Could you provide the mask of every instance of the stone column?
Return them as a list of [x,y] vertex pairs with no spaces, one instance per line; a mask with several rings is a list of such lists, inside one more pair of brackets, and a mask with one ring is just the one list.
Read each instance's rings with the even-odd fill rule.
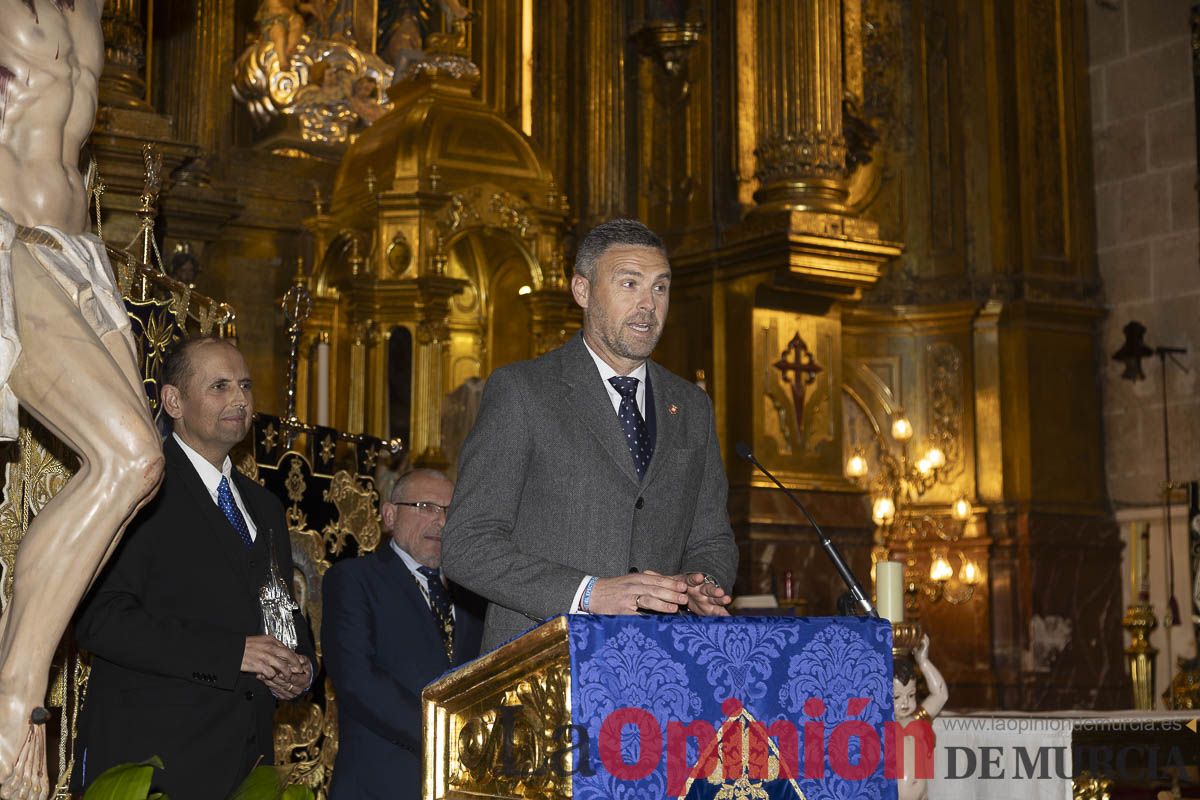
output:
[[753,197],[762,209],[796,208],[839,212],[848,194],[846,180],[846,141],[843,133],[842,0],[758,0],[756,4],[757,116],[756,176],[761,185]]

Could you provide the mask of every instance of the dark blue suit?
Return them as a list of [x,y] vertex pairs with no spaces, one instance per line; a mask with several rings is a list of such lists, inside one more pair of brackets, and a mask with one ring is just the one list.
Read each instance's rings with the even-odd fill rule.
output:
[[421,690],[446,671],[478,656],[482,632],[481,601],[457,587],[450,587],[455,601],[455,663],[449,662],[433,615],[408,567],[385,540],[373,554],[336,563],[323,578],[322,644],[326,670],[333,683],[338,710],[339,746],[330,789],[330,800],[405,800],[421,796]]

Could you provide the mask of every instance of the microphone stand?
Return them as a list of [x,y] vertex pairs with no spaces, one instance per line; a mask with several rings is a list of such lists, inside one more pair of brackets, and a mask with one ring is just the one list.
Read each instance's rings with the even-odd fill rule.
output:
[[846,585],[851,597],[863,610],[867,616],[878,618],[878,614],[874,606],[863,590],[860,584],[848,567],[833,542],[823,531],[812,516],[798,498],[758,461],[748,446],[743,442],[738,442],[735,449],[739,456],[750,463],[775,483],[795,506],[802,512],[818,535],[821,546]]

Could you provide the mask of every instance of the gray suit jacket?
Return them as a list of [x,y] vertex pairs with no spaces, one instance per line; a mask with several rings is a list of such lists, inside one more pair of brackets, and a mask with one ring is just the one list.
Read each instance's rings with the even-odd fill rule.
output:
[[485,652],[568,609],[584,576],[612,577],[627,574],[631,568],[674,574],[685,572],[708,572],[728,589],[735,578],[738,555],[726,511],[727,486],[709,398],[703,391],[651,361],[647,363],[657,428],[654,454],[643,480],[639,480],[617,416],[591,356],[578,335],[563,346],[539,358],[498,369],[487,381],[477,421],[462,450],[456,488],[443,537],[443,569],[449,578],[489,600],[482,647]]

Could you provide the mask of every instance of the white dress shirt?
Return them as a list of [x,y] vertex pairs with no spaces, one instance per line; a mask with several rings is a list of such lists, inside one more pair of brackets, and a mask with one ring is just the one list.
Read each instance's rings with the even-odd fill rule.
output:
[[[408,553],[399,546],[395,540],[389,538],[389,544],[394,552],[399,556],[420,587],[427,606],[433,611],[429,591],[428,578],[418,570],[423,566]],[[452,619],[456,619],[456,611],[452,602],[451,610]]]
[[[224,460],[221,470],[217,470],[211,463],[192,448],[177,435],[173,433],[172,435],[197,472],[209,494],[219,509],[218,494],[220,480],[224,476],[228,481],[233,499],[245,522],[252,541],[256,540],[257,528],[241,497],[236,484],[232,477],[232,462],[228,454]],[[315,677],[315,670],[310,671],[309,680],[303,691],[308,691]]]
[[[619,413],[619,409],[622,398],[620,394],[608,379],[619,375],[615,370],[589,347],[584,339],[585,348],[594,361],[614,409],[614,413]],[[648,371],[644,360],[637,368],[627,374],[628,377],[637,378],[639,382],[636,391],[636,401],[639,412],[645,420],[646,375]]]
[[232,462],[228,454],[224,460],[221,470],[217,470],[211,463],[192,448],[177,435],[173,433],[172,435],[192,464],[214,502],[219,508],[218,497],[218,489],[221,478],[225,477],[228,481],[235,504],[240,511],[246,523],[251,539],[255,541],[257,531],[255,523],[246,508],[235,483],[232,477]]
[[[620,404],[623,398],[613,385],[609,381],[610,377],[618,376],[617,372],[588,346],[586,339],[583,339],[585,348],[595,363],[605,388],[612,403],[615,414],[619,413]],[[645,420],[646,373],[647,369],[645,360],[626,376],[637,378],[636,400],[639,412]],[[579,607],[586,587],[592,576],[587,576],[581,582],[576,592],[568,613],[586,613]]]

